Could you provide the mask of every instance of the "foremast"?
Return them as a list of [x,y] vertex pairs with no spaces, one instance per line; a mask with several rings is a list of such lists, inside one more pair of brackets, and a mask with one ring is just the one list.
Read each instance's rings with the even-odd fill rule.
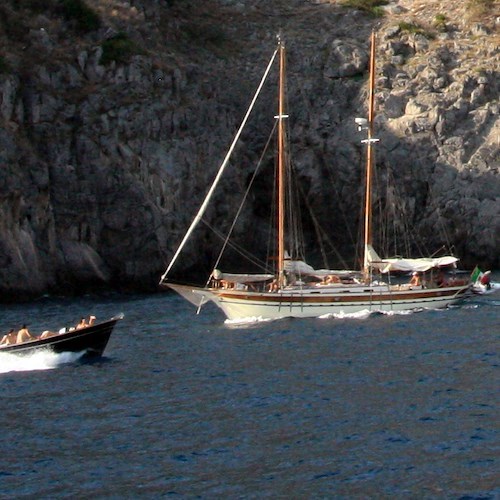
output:
[[371,270],[370,261],[370,253],[372,246],[372,185],[374,162],[375,153],[373,144],[379,140],[373,138],[373,132],[375,113],[375,101],[374,97],[375,85],[375,62],[376,40],[375,31],[372,31],[371,38],[370,60],[369,67],[369,104],[367,130],[367,139],[361,142],[367,143],[366,172],[366,179],[364,217],[364,247],[363,274],[366,281],[370,281],[370,274]]
[[285,196],[286,174],[285,141],[285,120],[288,116],[285,113],[285,45],[279,34],[278,36],[279,72],[278,107],[278,148],[278,206],[277,237],[278,259],[278,274],[277,278],[279,288],[283,288],[285,284]]

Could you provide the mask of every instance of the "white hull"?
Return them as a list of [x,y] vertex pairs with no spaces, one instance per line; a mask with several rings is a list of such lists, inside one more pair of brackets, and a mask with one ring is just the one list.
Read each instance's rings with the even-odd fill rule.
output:
[[368,310],[384,312],[410,310],[423,308],[434,309],[447,307],[458,302],[464,298],[469,286],[462,286],[428,289],[402,289],[385,285],[371,288],[362,286],[352,287],[317,289],[312,288],[296,289],[287,289],[277,292],[256,292],[187,287],[176,285],[168,285],[173,289],[185,297],[186,288],[198,298],[197,306],[212,300],[221,309],[229,320],[242,320],[246,318],[277,319],[289,317],[306,318],[338,314],[350,314]]

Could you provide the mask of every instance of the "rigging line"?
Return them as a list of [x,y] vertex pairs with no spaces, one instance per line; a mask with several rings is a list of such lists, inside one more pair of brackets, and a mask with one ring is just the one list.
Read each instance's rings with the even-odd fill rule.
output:
[[384,198],[385,200],[383,210],[385,239],[385,243],[387,250],[384,255],[388,255],[390,254],[389,250],[397,247],[398,243],[397,225],[396,216],[393,204],[392,195],[390,191],[389,175],[389,169],[384,163],[385,169],[385,177]]
[[300,184],[297,173],[290,163],[289,168],[289,174],[291,179],[290,188],[290,200],[292,200],[293,205],[296,209],[293,212],[291,204],[290,208],[292,229],[293,233],[293,242],[295,247],[294,249],[295,257],[305,260],[305,247],[304,240],[305,242],[303,226],[301,222],[303,220],[302,215],[302,208],[300,202],[300,198],[299,194],[300,190]]
[[436,256],[434,255],[436,255],[443,250],[447,251],[447,249],[445,245],[443,245],[435,251],[429,256],[432,258]]
[[[414,223],[410,223],[410,218],[406,204],[403,200],[408,198],[408,196],[401,196],[401,191],[397,184],[393,172],[391,172],[391,181],[393,186],[394,198],[398,202],[397,206],[400,217],[399,221],[400,221],[402,228],[400,231],[402,241],[402,248],[399,247],[395,248],[395,254],[399,254],[408,256],[415,255],[423,256],[428,254],[428,252],[423,250],[420,240],[416,235],[416,225],[414,221],[415,215],[412,218]],[[395,225],[395,231],[398,229]],[[396,238],[398,236],[395,232]]]
[[320,251],[322,256],[323,262],[324,267],[328,269],[329,267],[328,260],[323,240],[321,233],[321,228],[317,219],[313,213],[312,208],[306,199],[306,205],[313,223],[316,234],[320,247]]
[[329,268],[327,255],[323,241],[325,238],[331,246],[334,251],[337,255],[342,261],[342,259],[331,242],[330,242],[327,234],[323,229],[316,216],[313,210],[308,198],[305,194],[303,188],[299,184],[299,190],[301,194],[307,208],[312,221],[320,249],[323,261],[324,268]]
[[[360,238],[354,235],[351,229],[351,224],[346,215],[346,212],[342,203],[338,202],[338,208],[343,220],[345,228],[349,237],[350,243],[355,246],[356,244],[359,239]],[[339,191],[338,184],[335,180],[333,172],[331,171],[329,167],[326,167],[326,170],[330,186],[335,192],[335,196],[337,200],[341,200],[342,198]]]
[[[360,199],[358,215],[357,235],[355,243],[355,259],[354,266],[356,266],[363,260],[364,246],[363,241],[364,229],[363,225],[364,213],[365,206],[364,205],[364,200],[362,196],[359,196]],[[366,189],[366,180],[362,169],[361,173],[360,186],[363,193]]]
[[286,196],[287,204],[287,222],[288,250],[289,253],[292,258],[296,258],[303,253],[303,249],[301,247],[300,214],[300,204],[296,193],[297,185],[296,173],[293,169],[290,159],[290,155],[287,155],[286,162],[286,175],[289,180],[287,184],[287,192]]
[[248,109],[236,134],[223,162],[220,167],[215,179],[192,223],[169,264],[160,281],[161,284],[166,278],[194,229],[202,218],[207,208],[209,202],[228,163],[232,153],[247,121],[263,86],[266,80],[275,58],[278,52],[276,48],[269,62],[265,72],[255,93]]
[[[284,130],[284,152],[286,175],[290,181],[287,184],[287,194],[285,197],[288,205],[286,210],[288,215],[287,219],[288,231],[288,250],[292,258],[301,258],[305,261],[305,251],[303,229],[301,223],[301,219],[300,206],[297,186],[301,186],[298,180],[298,174],[294,167],[292,160],[290,137],[290,120],[286,120]],[[289,103],[288,84],[288,80],[285,79],[285,93],[286,109],[290,109]]]
[[[373,175],[374,177],[373,183],[374,203],[377,207],[378,215],[377,231],[375,232],[377,240],[377,246],[385,256],[389,256],[398,245],[399,236],[397,228],[395,213],[391,204],[391,194],[389,191],[389,179],[390,173],[387,167],[385,167],[385,176],[382,170],[382,164],[379,164],[377,169],[374,169]],[[385,185],[382,184],[385,179]]]
[[[267,250],[266,248],[267,261],[275,261],[274,257],[276,253],[275,242],[276,244],[276,234],[275,221],[277,217],[277,209],[276,205],[277,195],[277,187],[278,181],[277,168],[273,168],[274,177],[273,180],[273,189],[271,199],[271,209],[269,215],[268,225],[270,229],[267,244]],[[276,273],[276,267],[274,264],[272,267],[272,272]]]
[[388,251],[394,249],[398,244],[396,217],[390,183],[389,179],[390,177],[390,172],[389,167],[384,162],[385,173],[384,178],[385,182],[384,191],[384,204],[382,209],[384,231],[385,247],[386,245],[387,250],[384,255],[388,256],[391,253]]
[[384,255],[389,255],[389,250],[396,245],[397,236],[397,232],[395,216],[393,208],[391,205],[391,198],[389,190],[389,179],[388,169],[384,163],[385,170],[385,174],[384,178],[385,182],[383,197],[385,203],[381,207],[383,221],[385,246],[387,250]]
[[373,216],[372,227],[376,225],[376,230],[371,233],[376,235],[372,237],[373,241],[372,244],[375,248],[379,248],[384,251],[386,250],[385,243],[386,241],[385,236],[384,219],[382,209],[382,200],[380,184],[380,167],[378,164],[376,168],[372,167],[371,189],[372,211],[373,213],[377,212]]
[[[414,236],[415,234],[415,226],[410,227],[410,218],[407,205],[405,201],[401,201],[409,198],[406,196],[402,197],[396,186],[394,189],[395,193],[395,197],[398,201],[402,215],[401,219],[403,228],[403,235],[406,235],[403,248],[401,252],[409,257],[412,253],[412,248],[418,247],[417,248],[420,255],[425,255],[426,253],[421,250],[419,243],[420,240]],[[410,235],[412,235],[412,239],[410,239]],[[395,184],[395,180],[394,178],[394,186]]]
[[226,237],[224,243],[218,256],[215,263],[214,268],[217,268],[228,244],[231,235],[245,203],[248,197],[249,192],[253,185],[253,184],[263,162],[264,157],[267,152],[275,131],[278,122],[275,121],[271,132],[266,143],[263,151],[260,157],[251,179],[248,185],[235,217],[230,228]]
[[452,249],[451,241],[450,239],[443,220],[445,218],[441,215],[441,211],[439,207],[437,207],[438,221],[439,224],[441,228],[442,233],[446,242],[446,245],[448,249]]
[[402,251],[405,255],[409,256],[413,254],[412,249],[417,249],[419,256],[425,256],[429,252],[423,252],[420,244],[421,240],[420,238],[416,236],[415,214],[410,218],[408,203],[407,201],[409,198],[407,191],[403,191],[400,186],[397,185],[394,174],[392,172],[392,180],[394,187],[395,197],[398,201],[402,215],[401,219],[403,228],[402,229],[403,235],[406,236],[405,245]]
[[[391,172],[388,170],[387,181],[387,192],[390,197],[389,202],[391,207],[392,213],[392,227],[393,235],[392,233],[393,243],[392,248],[394,254],[397,254],[400,250],[398,227],[399,220],[398,219],[398,208],[396,204],[396,196],[395,189],[392,185],[394,182],[394,178]],[[409,243],[408,238],[403,238],[403,247],[406,247],[403,254],[410,255],[409,250]],[[406,223],[403,217],[402,225],[405,225]],[[408,234],[407,232],[403,230],[403,234]]]
[[[413,223],[410,228],[410,218],[408,212],[406,203],[400,200],[407,200],[409,195],[401,194],[401,190],[397,183],[393,172],[390,172],[391,177],[390,178],[393,186],[394,198],[398,201],[399,212],[403,215],[400,219],[402,229],[403,249],[395,248],[403,255],[410,256],[413,254],[412,249],[416,247],[421,256],[427,254],[427,252],[422,252],[419,242],[421,240],[415,236],[415,224]],[[412,218],[414,221],[414,216]]]
[[391,241],[389,227],[389,218],[387,212],[387,178],[385,189],[381,183],[384,177],[379,163],[376,168],[373,169],[373,174],[372,183],[373,189],[372,191],[374,211],[376,207],[378,215],[378,219],[376,222],[376,231],[374,231],[378,249],[379,247],[385,256],[390,254]]
[[[386,194],[387,200],[391,206],[392,214],[392,234],[388,234],[387,247],[393,249],[386,254],[396,257],[404,255],[411,256],[411,248],[418,246],[418,240],[414,235],[414,227],[410,231],[410,225],[405,203],[400,200],[406,198],[401,196],[401,191],[397,184],[395,176],[391,168],[387,167],[386,190]],[[413,237],[410,239],[410,234]]]
[[201,223],[202,222],[219,238],[224,241],[228,246],[236,251],[243,257],[247,259],[248,261],[262,269],[266,269],[265,264],[243,248],[235,243],[229,241],[225,242],[225,237],[221,232],[214,227],[207,221],[205,219],[201,219]]
[[[402,190],[398,185],[393,170],[390,173],[390,182],[392,183],[395,205],[398,210],[399,221],[402,228],[398,230],[402,237],[403,243],[403,248],[396,247],[394,253],[409,256],[413,254],[415,255],[424,256],[428,255],[430,251],[425,243],[422,245],[422,239],[415,234],[418,227],[415,221],[415,211],[412,217],[410,217],[407,203],[401,200],[408,199],[408,196],[401,196]],[[440,219],[438,222],[443,223]],[[413,219],[413,223],[409,221]]]

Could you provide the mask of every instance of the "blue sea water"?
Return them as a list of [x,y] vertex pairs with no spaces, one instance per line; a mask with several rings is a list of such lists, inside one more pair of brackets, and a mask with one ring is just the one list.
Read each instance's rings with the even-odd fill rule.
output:
[[48,298],[29,304],[0,307],[4,330],[27,321],[34,332],[56,328],[90,313],[102,319],[124,312],[126,317],[116,328],[102,360],[88,364],[80,363],[75,354],[38,354],[29,358],[0,354],[0,498],[346,498],[500,498],[498,467],[498,418],[500,298],[500,293],[477,297],[447,310],[390,315],[362,314],[355,317],[306,320],[285,320],[245,325],[228,325],[219,311],[209,305],[198,317],[191,305],[175,295],[85,297],[73,300]]

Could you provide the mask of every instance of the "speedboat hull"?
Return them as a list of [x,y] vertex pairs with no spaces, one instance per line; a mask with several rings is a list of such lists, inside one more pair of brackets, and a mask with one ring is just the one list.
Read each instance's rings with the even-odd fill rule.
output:
[[80,329],[77,329],[60,334],[55,334],[45,338],[28,341],[18,344],[0,346],[0,353],[13,353],[17,354],[28,355],[41,350],[50,350],[56,353],[69,352],[83,352],[82,359],[89,359],[101,357],[107,345],[115,325],[119,320],[123,319],[123,315],[119,315],[109,320]]

